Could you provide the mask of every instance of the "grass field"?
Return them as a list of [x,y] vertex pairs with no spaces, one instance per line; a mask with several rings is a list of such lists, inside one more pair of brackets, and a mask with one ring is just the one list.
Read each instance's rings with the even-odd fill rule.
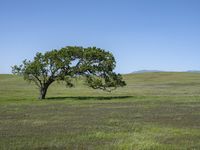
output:
[[111,93],[106,93],[101,91],[89,89],[77,81],[78,87],[69,89],[65,87],[62,83],[56,83],[51,86],[47,94],[47,99],[43,101],[37,100],[38,95],[38,91],[35,86],[24,81],[21,77],[10,75],[0,75],[0,150],[17,149],[23,149],[27,150],[36,149],[73,149],[77,150],[82,149],[95,150],[93,149],[124,150],[179,150],[200,150],[200,74],[196,73],[172,73],[151,73],[123,75],[128,85]]

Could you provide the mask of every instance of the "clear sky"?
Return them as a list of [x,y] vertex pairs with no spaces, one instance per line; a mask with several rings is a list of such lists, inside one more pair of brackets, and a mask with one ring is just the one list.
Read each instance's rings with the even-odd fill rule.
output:
[[112,52],[116,58],[117,62],[117,66],[116,71],[122,73],[128,73],[136,70],[151,69],[171,71],[200,70],[200,0],[0,0],[0,73],[11,73],[11,65],[18,64],[26,58],[31,59],[39,51],[41,52],[70,45],[82,46],[86,47],[90,46],[94,46],[102,48]]

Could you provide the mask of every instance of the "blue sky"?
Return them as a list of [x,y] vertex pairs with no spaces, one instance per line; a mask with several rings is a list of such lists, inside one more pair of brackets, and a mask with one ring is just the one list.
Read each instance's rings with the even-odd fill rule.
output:
[[116,58],[117,62],[116,71],[122,73],[128,73],[136,70],[151,69],[171,71],[200,70],[200,0],[0,0],[0,73],[11,73],[11,65],[18,64],[26,58],[31,59],[37,51],[44,52],[53,49],[58,49],[65,46],[72,45],[88,47],[89,46],[94,46],[102,48],[112,52]]

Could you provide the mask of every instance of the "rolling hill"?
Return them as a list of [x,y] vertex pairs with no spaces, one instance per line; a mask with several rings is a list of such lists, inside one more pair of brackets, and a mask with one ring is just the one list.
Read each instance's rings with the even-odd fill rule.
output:
[[11,75],[0,75],[0,149],[95,149],[135,149],[139,150],[148,149],[200,149],[200,74],[188,72],[181,73],[171,72],[161,72],[149,73],[145,73],[123,75],[127,83],[127,86],[110,93],[90,89],[84,85],[83,81],[77,81],[77,88],[65,88],[65,85],[61,83],[56,83],[51,86],[47,94],[47,99],[42,101],[37,100],[38,90],[35,86],[24,81],[22,77]]

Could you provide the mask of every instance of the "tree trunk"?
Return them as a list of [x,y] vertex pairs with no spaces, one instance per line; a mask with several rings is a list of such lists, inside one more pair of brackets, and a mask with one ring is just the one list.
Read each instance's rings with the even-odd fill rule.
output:
[[40,89],[40,93],[39,98],[40,100],[45,99],[45,98],[47,91],[48,88],[51,83],[55,81],[52,79],[49,80],[45,83],[41,85]]
[[45,99],[46,94],[48,86],[47,87],[45,86],[46,87],[41,87],[40,89],[40,93],[39,98],[40,100]]

